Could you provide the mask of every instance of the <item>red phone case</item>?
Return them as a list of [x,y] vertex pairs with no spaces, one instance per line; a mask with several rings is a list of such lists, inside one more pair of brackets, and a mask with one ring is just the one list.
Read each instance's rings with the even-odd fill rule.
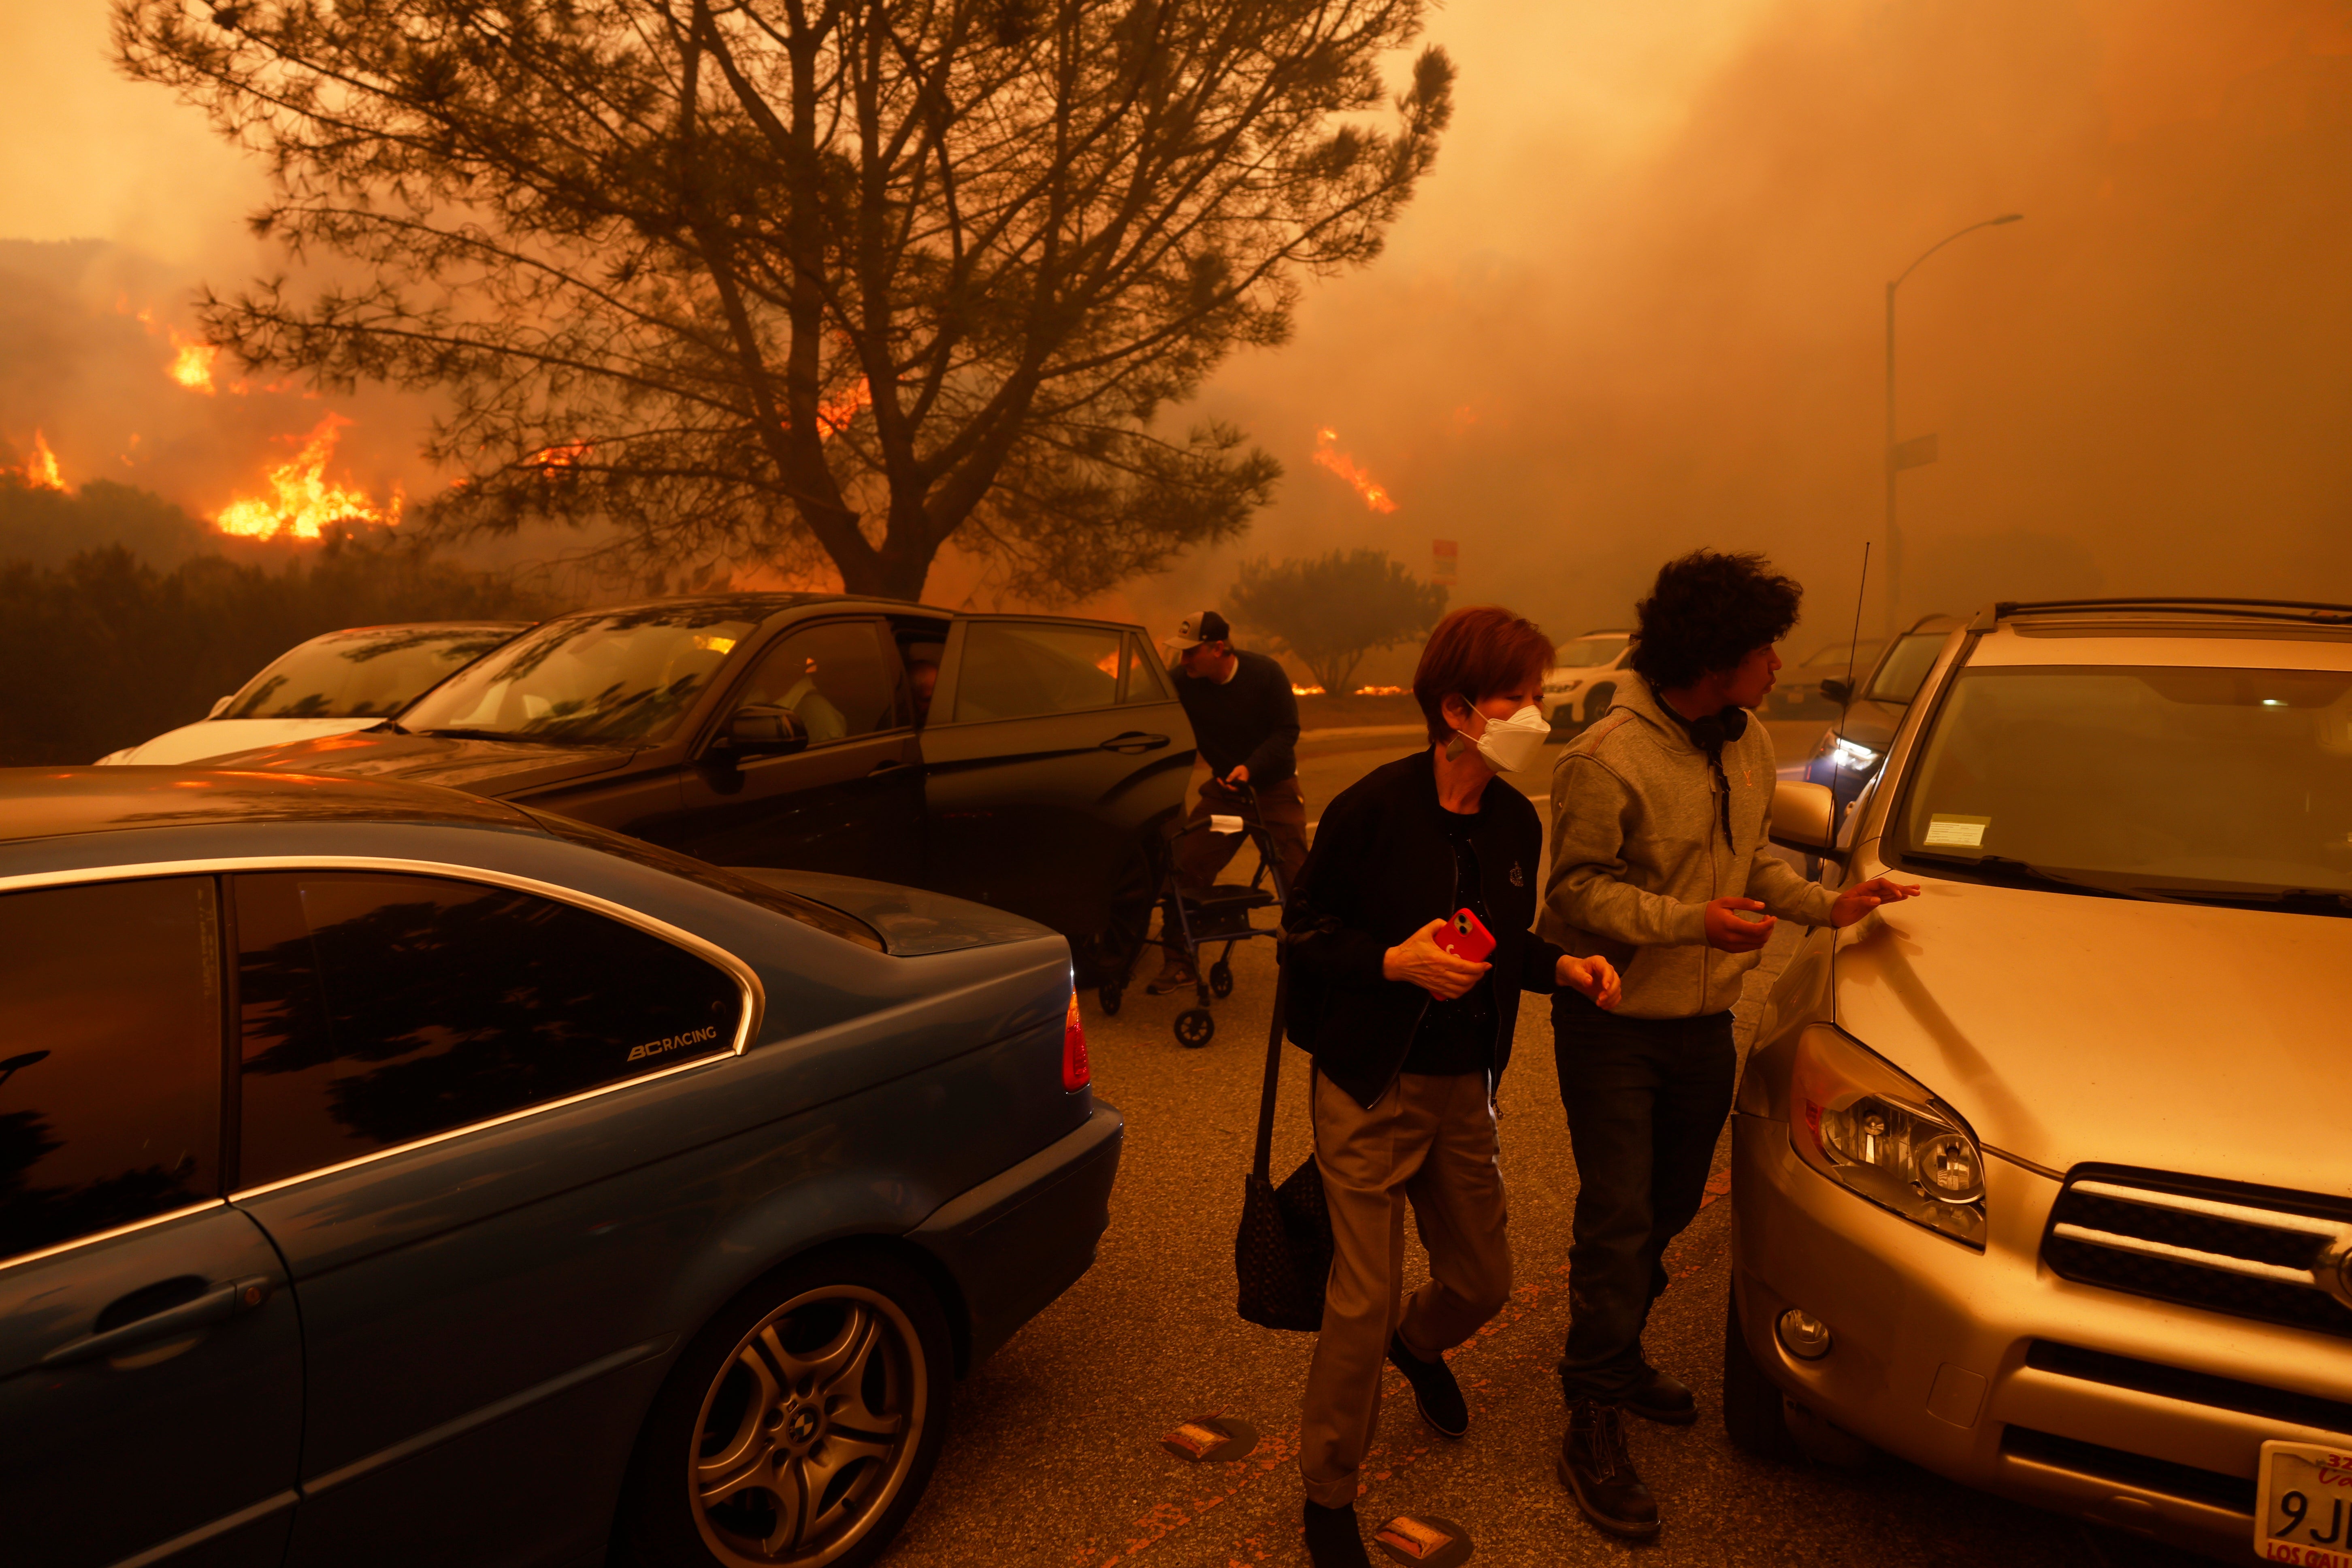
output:
[[1465,908],[1456,910],[1448,928],[1436,937],[1436,944],[1446,951],[1472,962],[1484,962],[1496,946],[1495,940],[1475,913]]

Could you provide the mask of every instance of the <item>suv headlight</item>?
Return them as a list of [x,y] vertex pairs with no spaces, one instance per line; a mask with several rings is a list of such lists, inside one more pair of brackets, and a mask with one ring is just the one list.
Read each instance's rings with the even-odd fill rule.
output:
[[1864,772],[1875,766],[1881,759],[1881,752],[1843,737],[1835,737],[1831,751],[1838,766],[1855,772]]
[[1797,1044],[1790,1089],[1790,1137],[1796,1152],[1805,1163],[1859,1194],[1911,1221],[1982,1250],[1986,1228],[1983,1153],[1961,1118],[1918,1084],[1832,1026],[1818,1024],[1803,1030]]

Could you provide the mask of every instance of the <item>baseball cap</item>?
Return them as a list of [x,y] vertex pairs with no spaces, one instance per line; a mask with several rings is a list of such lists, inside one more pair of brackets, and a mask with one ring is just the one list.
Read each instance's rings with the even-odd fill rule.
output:
[[1225,618],[1215,610],[1202,610],[1187,616],[1181,621],[1174,637],[1164,640],[1164,646],[1177,652],[1188,650],[1203,643],[1230,640],[1230,627]]

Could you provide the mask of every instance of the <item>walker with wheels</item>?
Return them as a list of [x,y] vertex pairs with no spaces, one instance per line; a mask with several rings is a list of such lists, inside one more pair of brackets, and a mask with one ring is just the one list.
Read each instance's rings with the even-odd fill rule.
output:
[[[1194,978],[1196,1005],[1179,1013],[1172,1026],[1177,1040],[1190,1049],[1207,1046],[1216,1031],[1211,1002],[1231,995],[1234,984],[1229,958],[1238,942],[1255,938],[1279,939],[1281,914],[1286,906],[1287,887],[1253,788],[1238,785],[1243,809],[1239,816],[1216,815],[1180,830],[1170,842],[1196,832],[1246,833],[1257,851],[1260,862],[1248,885],[1217,883],[1194,894],[1181,886],[1174,853],[1165,855],[1160,899],[1163,919],[1159,936],[1143,938],[1138,948],[1156,946],[1188,961]],[[1097,997],[1107,1014],[1118,1012],[1127,976],[1100,986]],[[1275,925],[1253,924],[1252,911],[1268,907],[1277,911]],[[1201,962],[1202,948],[1223,943],[1217,960],[1204,969]]]

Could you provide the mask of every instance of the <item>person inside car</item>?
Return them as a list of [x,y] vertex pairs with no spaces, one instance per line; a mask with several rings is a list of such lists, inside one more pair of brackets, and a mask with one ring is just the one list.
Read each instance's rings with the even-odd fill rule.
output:
[[[1384,1361],[1405,1375],[1423,1418],[1446,1438],[1465,1436],[1469,1410],[1443,1355],[1477,1331],[1508,1300],[1511,1275],[1493,1095],[1509,1057],[1521,993],[1571,988],[1601,1011],[1616,1005],[1619,980],[1606,957],[1574,957],[1533,931],[1542,828],[1533,803],[1496,776],[1527,768],[1540,753],[1549,727],[1538,704],[1553,646],[1534,625],[1496,605],[1455,610],[1440,622],[1423,649],[1412,685],[1430,736],[1428,748],[1378,768],[1331,801],[1286,913],[1286,1034],[1314,1058],[1310,1093],[1315,1152],[1335,1248],[1305,1394],[1300,1446],[1307,1542],[1316,1568],[1367,1568],[1355,1508],[1360,1468],[1375,1435]],[[1410,1205],[1429,1257],[1430,1280],[1404,1300],[1403,1215]]]
[[[1254,815],[1265,823],[1286,887],[1296,879],[1307,858],[1306,806],[1296,772],[1296,745],[1299,731],[1297,706],[1288,673],[1270,656],[1233,648],[1229,624],[1220,613],[1209,609],[1186,617],[1164,645],[1174,657],[1173,682],[1209,773],[1172,846],[1179,885],[1189,897],[1208,889],[1244,840],[1243,836],[1207,830],[1212,815]],[[1190,958],[1171,949],[1161,973],[1145,987],[1153,996],[1198,984]],[[1255,795],[1255,811],[1245,811],[1244,785]],[[1164,919],[1167,931],[1176,929],[1172,909]]]

